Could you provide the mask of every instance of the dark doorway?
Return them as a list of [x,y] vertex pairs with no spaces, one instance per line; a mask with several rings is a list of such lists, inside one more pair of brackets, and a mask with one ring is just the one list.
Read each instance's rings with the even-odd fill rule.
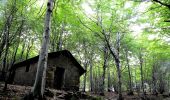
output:
[[63,81],[65,69],[63,68],[57,67],[54,73],[54,88],[58,89],[62,89],[61,88],[63,85]]

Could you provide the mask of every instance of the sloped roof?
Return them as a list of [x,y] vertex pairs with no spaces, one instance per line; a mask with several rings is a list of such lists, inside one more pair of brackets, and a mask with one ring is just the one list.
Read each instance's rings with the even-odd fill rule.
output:
[[[48,53],[48,58],[55,58],[61,55],[65,56],[66,57],[70,58],[70,59],[73,63],[79,70],[80,74],[81,75],[87,71],[85,70],[84,69],[77,61],[70,52],[71,51],[65,50],[63,50],[61,51]],[[11,67],[10,71],[14,70],[20,67],[28,65],[34,63],[38,62],[39,56],[39,55],[32,58],[26,60],[15,64]]]

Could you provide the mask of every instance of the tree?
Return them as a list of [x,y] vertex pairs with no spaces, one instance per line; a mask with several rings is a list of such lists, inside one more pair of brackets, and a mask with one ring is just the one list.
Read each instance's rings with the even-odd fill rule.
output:
[[129,93],[127,94],[132,95],[133,95],[132,85],[132,81],[131,76],[132,78],[131,74],[130,65],[129,64],[128,53],[127,46],[125,49],[125,55],[128,69],[129,83],[128,82],[129,86]]
[[159,0],[154,0],[152,1],[160,4],[164,6],[169,8],[170,10],[170,4],[162,2]]
[[103,69],[102,82],[102,88],[101,86],[102,90],[101,93],[102,91],[102,95],[104,95],[105,85],[105,80],[106,70],[108,63],[107,65],[108,61],[108,50],[107,45],[104,45],[104,51],[103,49],[104,53],[104,58]]
[[143,95],[145,95],[144,87],[144,83],[143,72],[143,61],[144,63],[143,58],[143,53],[141,52],[143,52],[141,48],[140,48],[139,52],[139,56],[140,68],[141,82],[141,86]]
[[42,44],[40,51],[40,53],[38,63],[36,76],[34,84],[33,89],[31,90],[33,97],[38,97],[39,99],[43,98],[44,93],[45,89],[45,83],[47,64],[48,52],[48,48],[50,33],[50,24],[51,16],[53,8],[53,5],[54,1],[52,0],[48,0],[47,4],[47,8],[45,20],[44,29],[44,34]]
[[[52,14],[51,29],[50,29],[53,34],[50,35],[49,49],[47,45],[49,52],[53,52],[64,49],[70,50],[77,59],[84,67],[87,71],[84,75],[84,77],[80,79],[81,83],[80,84],[84,92],[87,88],[95,93],[100,93],[105,92],[106,86],[110,89],[113,87],[116,93],[119,93],[119,98],[121,98],[121,91],[131,92],[135,86],[139,87],[146,83],[149,84],[150,91],[157,95],[156,91],[163,92],[167,90],[165,87],[170,83],[170,77],[168,64],[170,55],[169,38],[170,38],[169,23],[170,14],[169,9],[169,0],[152,0],[148,2],[148,0],[113,0],[89,0],[59,0],[54,4],[56,5],[53,9],[54,13]],[[40,3],[41,0],[7,0],[9,1],[1,0],[0,3],[0,55],[1,69],[3,64],[5,71],[16,62],[22,61],[31,57],[38,55],[42,39],[44,15],[46,8],[43,4]],[[145,51],[138,49],[142,47]],[[39,64],[41,67],[46,65]],[[142,88],[140,92],[144,92]],[[44,60],[46,60],[46,56]]]

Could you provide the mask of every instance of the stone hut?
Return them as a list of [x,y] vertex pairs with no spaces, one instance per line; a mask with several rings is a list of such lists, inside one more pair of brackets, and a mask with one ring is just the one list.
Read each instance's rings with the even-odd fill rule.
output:
[[[46,76],[46,87],[48,87],[58,89],[73,90],[77,90],[79,89],[80,77],[85,71],[82,67],[76,60],[71,53],[67,50],[65,50],[61,51],[48,53],[47,73]],[[10,80],[9,83],[12,84],[24,85],[31,86],[33,85],[35,78],[37,69],[37,65],[39,56],[37,56],[30,59],[14,64],[14,65],[10,70],[9,78],[8,79]]]

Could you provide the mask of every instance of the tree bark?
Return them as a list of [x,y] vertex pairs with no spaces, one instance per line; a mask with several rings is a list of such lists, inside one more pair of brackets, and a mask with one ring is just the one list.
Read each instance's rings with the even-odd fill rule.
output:
[[122,94],[121,85],[122,87],[121,74],[121,69],[119,56],[120,48],[120,34],[118,31],[117,36],[117,38],[116,43],[117,41],[116,45],[117,49],[117,59],[115,59],[115,62],[117,67],[118,81],[118,85],[119,89],[118,87],[119,92],[118,90],[119,96],[119,98],[117,99],[122,100],[123,99]]
[[58,51],[62,50],[63,39],[63,35],[65,27],[65,23],[63,22],[62,21],[61,33],[60,31],[59,39],[58,43],[57,48]]
[[104,46],[104,60],[103,69],[102,82],[102,92],[101,90],[102,93],[100,94],[104,95],[105,83],[105,75],[107,66],[108,54],[108,49],[106,43]]
[[42,98],[44,93],[45,88],[45,84],[46,72],[47,66],[48,50],[49,39],[50,33],[50,24],[51,16],[53,8],[53,5],[54,1],[52,0],[48,0],[47,4],[47,8],[45,21],[44,30],[44,34],[41,48],[38,62],[37,71],[35,80],[33,88],[31,91],[33,96],[35,97]]
[[[86,74],[85,72],[84,77],[83,84],[84,82],[83,88],[83,92],[85,92],[86,88],[86,82],[87,72]],[[85,69],[86,71],[87,69],[87,65],[86,61],[84,65]]]
[[26,59],[25,57],[26,61],[29,57],[30,52],[33,45],[34,40],[32,38],[31,43],[28,44],[27,48],[26,52],[27,50],[26,55]]
[[132,84],[131,74],[129,62],[128,56],[128,52],[127,48],[125,48],[125,52],[126,60],[128,68],[128,72],[129,80],[129,94],[128,92],[129,95],[133,95]]
[[92,70],[93,66],[92,68],[92,62],[91,61],[89,62],[90,68],[90,91],[92,92],[94,87],[93,86],[93,68]]
[[5,45],[9,45],[6,43],[7,39],[9,43],[9,31],[11,27],[13,21],[14,15],[16,12],[17,11],[16,6],[16,0],[14,0],[12,3],[12,7],[10,8],[10,12],[7,18],[5,19],[7,19],[5,23],[4,28],[2,32],[2,39],[0,45],[0,58],[1,58],[3,51],[5,47],[9,47]]
[[118,90],[119,98],[117,99],[122,100],[123,99],[122,94],[121,85],[122,87],[121,76],[121,72],[120,68],[121,70],[120,66],[121,68],[120,63],[119,54],[120,40],[120,36],[118,35],[120,35],[118,32],[117,37],[117,49],[116,49],[112,46],[111,48],[111,46],[108,39],[106,34],[105,33],[103,29],[103,32],[104,38],[107,44],[108,48],[109,49],[112,56],[113,56],[117,69],[118,81],[118,85],[119,89],[118,87],[119,92]]
[[140,72],[141,78],[141,85],[143,96],[145,96],[144,85],[143,72],[143,57],[141,51],[142,53],[141,49],[139,55],[140,66],[140,70],[141,74]]
[[156,72],[156,64],[154,62],[152,70],[152,79],[153,87],[152,92],[154,95],[158,95],[158,94],[156,86],[156,74],[155,76]]
[[159,3],[159,4],[169,8],[170,10],[170,4],[167,4],[162,2],[158,0],[151,0],[154,2]]
[[108,73],[107,71],[108,75],[108,90],[107,88],[108,92],[111,92],[111,82],[110,73],[110,69],[108,65],[107,69]]

